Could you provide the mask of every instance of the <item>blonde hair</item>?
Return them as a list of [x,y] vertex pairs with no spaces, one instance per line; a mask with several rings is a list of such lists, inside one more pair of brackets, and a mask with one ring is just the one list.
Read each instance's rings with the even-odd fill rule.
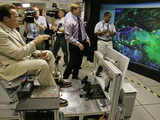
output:
[[80,5],[76,3],[72,3],[70,7],[70,11],[73,12],[73,10],[78,9],[76,8],[80,8]]

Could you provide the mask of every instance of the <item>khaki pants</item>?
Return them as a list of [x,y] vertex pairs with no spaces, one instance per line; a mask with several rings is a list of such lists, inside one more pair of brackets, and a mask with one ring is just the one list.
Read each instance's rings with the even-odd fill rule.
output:
[[[51,51],[45,51],[47,52],[49,56],[48,56],[47,60],[38,59],[34,59],[30,61],[31,63],[32,64],[28,66],[28,71],[37,70],[39,70],[38,79],[39,82],[41,86],[56,86],[56,83],[55,82],[52,74],[54,70],[54,57]],[[29,61],[28,64],[30,64]]]
[[113,46],[112,41],[104,42],[106,41],[98,40],[98,49],[104,56],[106,52],[105,53],[105,48],[108,47],[113,48]]
[[48,86],[57,87],[57,86],[53,78],[52,72],[54,71],[54,57],[51,51],[45,51],[48,52],[48,56],[47,60],[39,59],[34,59],[36,58],[24,60],[24,61],[17,62],[14,66],[11,67],[13,68],[8,68],[9,71],[10,69],[10,73],[11,75],[16,73],[20,71],[21,69],[21,71],[25,71],[29,73],[32,73],[34,70],[34,73],[38,75],[38,80],[41,86]]
[[45,51],[47,52],[49,56],[48,56],[47,60],[39,59],[35,59],[31,60],[27,63],[28,65],[28,71],[30,71],[39,70],[38,79],[39,82],[41,86],[56,86],[56,83],[55,82],[52,74],[54,70],[54,57],[51,51]]

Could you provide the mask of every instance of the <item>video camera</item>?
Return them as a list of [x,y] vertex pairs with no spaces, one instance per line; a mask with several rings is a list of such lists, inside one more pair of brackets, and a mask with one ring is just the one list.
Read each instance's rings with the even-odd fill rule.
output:
[[25,12],[25,16],[24,21],[28,23],[34,23],[34,19],[35,17],[36,11],[35,11],[31,9],[27,9]]
[[53,17],[57,19],[58,18],[58,14],[59,8],[58,8],[56,3],[53,3],[52,6],[52,10],[48,10],[46,13],[47,16]]

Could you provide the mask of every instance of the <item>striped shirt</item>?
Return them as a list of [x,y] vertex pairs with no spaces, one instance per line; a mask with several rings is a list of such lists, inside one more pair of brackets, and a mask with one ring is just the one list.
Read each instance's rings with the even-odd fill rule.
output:
[[[78,20],[76,16],[74,16],[70,11],[65,17],[64,21],[65,25],[65,39],[69,41],[71,43],[77,45],[79,43],[78,36],[78,29],[79,31],[78,26]],[[87,40],[89,40],[89,38],[85,30],[85,27],[83,22],[81,19],[80,23],[82,35],[82,41]]]

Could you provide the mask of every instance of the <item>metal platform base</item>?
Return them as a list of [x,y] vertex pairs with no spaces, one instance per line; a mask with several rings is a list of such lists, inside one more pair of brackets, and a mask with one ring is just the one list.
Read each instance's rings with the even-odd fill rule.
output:
[[80,82],[80,80],[73,80],[72,83],[72,87],[70,88],[65,88],[61,89],[61,97],[68,100],[69,104],[67,107],[61,108],[60,107],[60,111],[62,111],[64,113],[65,117],[79,117],[80,120],[84,120],[83,119],[85,116],[100,115],[109,113],[109,109],[108,111],[106,106],[105,109],[101,109],[101,108],[98,104],[96,100],[88,100],[84,98],[80,98],[80,89],[82,86]]
[[14,105],[0,105],[0,120],[19,120],[19,117],[18,113],[15,112],[15,110],[16,104],[12,104]]

